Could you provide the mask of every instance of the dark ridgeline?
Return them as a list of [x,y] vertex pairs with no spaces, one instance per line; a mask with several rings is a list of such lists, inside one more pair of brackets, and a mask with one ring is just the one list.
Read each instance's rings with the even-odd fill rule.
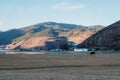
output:
[[99,31],[98,32],[87,39],[80,44],[79,45],[78,47],[82,47],[91,49],[92,50],[120,50],[120,19],[119,21],[113,24],[108,26],[109,27],[106,27],[103,29]]

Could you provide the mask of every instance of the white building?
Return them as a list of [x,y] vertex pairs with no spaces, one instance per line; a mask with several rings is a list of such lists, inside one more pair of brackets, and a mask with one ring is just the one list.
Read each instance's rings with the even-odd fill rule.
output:
[[74,51],[77,52],[87,52],[89,50],[86,48],[75,48]]

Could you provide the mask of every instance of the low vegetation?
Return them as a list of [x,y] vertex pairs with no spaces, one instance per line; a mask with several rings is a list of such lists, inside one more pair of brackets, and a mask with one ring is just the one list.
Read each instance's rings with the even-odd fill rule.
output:
[[12,53],[14,54],[0,54],[0,80],[119,80],[120,78],[120,55],[118,54],[97,54],[93,55],[83,54],[54,54],[56,53],[52,54],[16,54]]

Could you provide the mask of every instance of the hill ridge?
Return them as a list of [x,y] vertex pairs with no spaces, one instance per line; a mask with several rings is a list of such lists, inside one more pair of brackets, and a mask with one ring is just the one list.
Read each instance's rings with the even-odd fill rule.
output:
[[99,31],[87,39],[81,43],[78,47],[86,47],[92,49],[96,49],[105,50],[103,49],[108,50],[113,49],[117,50],[115,49],[120,49],[120,45],[119,47],[120,43],[120,20],[112,24],[107,27],[106,27],[103,29]]

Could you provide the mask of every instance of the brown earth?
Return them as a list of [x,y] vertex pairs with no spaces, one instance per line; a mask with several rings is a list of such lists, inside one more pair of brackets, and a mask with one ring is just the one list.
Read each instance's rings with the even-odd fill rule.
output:
[[18,49],[16,48],[28,49],[40,47],[43,48],[49,48],[49,46],[52,46],[50,48],[55,47],[53,48],[57,48],[61,45],[59,44],[67,43],[67,38],[63,37],[56,37],[58,38],[54,37],[31,37],[27,39],[23,39],[22,41],[18,42],[13,42],[12,44],[8,45],[6,49],[16,49],[14,48]]
[[92,35],[96,33],[97,32],[92,30],[80,31],[79,29],[74,31],[73,31],[72,35],[69,37],[68,36],[68,41],[70,41],[74,42],[78,44],[83,42],[85,40]]
[[[119,80],[120,78],[120,55],[118,54],[98,54],[94,55],[78,54],[40,54],[0,54],[0,80]],[[106,53],[104,52],[99,52],[102,53]]]

